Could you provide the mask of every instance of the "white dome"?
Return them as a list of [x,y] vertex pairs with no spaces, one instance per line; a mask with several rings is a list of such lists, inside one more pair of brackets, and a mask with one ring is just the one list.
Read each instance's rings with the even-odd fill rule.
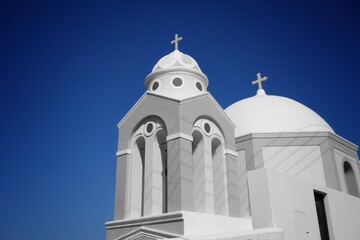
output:
[[333,129],[316,113],[307,107],[291,99],[285,97],[266,95],[264,91],[260,90],[257,95],[237,102],[231,105],[225,109],[225,112],[234,123],[236,127],[235,132],[236,137],[251,133],[272,133],[295,132],[316,132],[325,131],[334,133]]
[[177,50],[176,50],[161,58],[158,62],[154,67],[152,71],[153,72],[163,69],[165,69],[183,67],[195,70],[201,72],[201,70],[197,63],[191,56],[184,54],[181,52]]
[[167,55],[161,58],[153,68],[151,73],[146,77],[145,82],[145,86],[148,87],[151,81],[158,76],[171,72],[186,72],[196,76],[208,87],[208,80],[205,74],[201,70],[199,66],[195,60],[190,56],[183,53],[178,50],[174,50],[174,51]]

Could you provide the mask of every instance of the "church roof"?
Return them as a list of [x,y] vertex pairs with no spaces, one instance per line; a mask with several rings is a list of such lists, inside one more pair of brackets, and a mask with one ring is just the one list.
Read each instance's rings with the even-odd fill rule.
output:
[[163,69],[182,67],[183,67],[195,70],[201,72],[202,72],[196,61],[190,56],[181,52],[178,50],[174,50],[174,51],[167,55],[161,58],[158,62],[154,67],[152,71],[153,72]]
[[208,83],[208,80],[205,74],[201,70],[197,62],[190,56],[179,51],[179,50],[175,50],[167,55],[161,58],[153,68],[151,73],[146,77],[145,82],[145,86],[147,87],[152,79],[157,76],[165,73],[179,71],[184,71],[196,75],[204,82],[207,87]]
[[329,132],[334,133],[333,129],[328,124],[325,120],[312,110],[300,103],[291,99],[285,97],[269,95],[266,95],[264,90],[260,89],[255,96],[241,100],[231,105],[225,109],[226,113],[234,123],[236,125],[235,132],[236,137],[251,133],[300,132]]

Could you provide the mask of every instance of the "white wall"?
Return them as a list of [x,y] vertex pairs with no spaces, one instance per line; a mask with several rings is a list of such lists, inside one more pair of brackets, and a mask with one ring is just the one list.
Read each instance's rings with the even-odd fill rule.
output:
[[238,175],[238,179],[240,196],[240,215],[243,216],[249,216],[250,214],[249,198],[247,182],[246,165],[246,159],[245,150],[241,150],[236,153],[238,153],[237,160],[237,164],[238,170],[237,168]]
[[354,240],[360,238],[360,199],[356,197],[333,190],[328,192],[327,200],[328,202],[327,208],[327,213],[330,212],[328,215],[329,221],[328,221],[331,238],[331,240],[338,240],[336,239],[345,240]]
[[320,239],[318,223],[314,197],[314,189],[327,194],[325,198],[326,211],[330,235],[330,240],[351,240],[358,239],[360,235],[360,199],[326,187],[321,185],[315,184],[268,169],[260,169],[248,172],[249,189],[251,204],[252,219],[254,228],[278,227],[283,229],[285,233],[285,239],[294,240]]
[[321,185],[326,186],[324,171],[321,154],[320,147],[318,146],[288,146],[284,147],[263,147],[262,152],[263,152],[264,166],[265,168],[269,168],[286,174],[291,176],[295,176],[307,181],[313,182]]

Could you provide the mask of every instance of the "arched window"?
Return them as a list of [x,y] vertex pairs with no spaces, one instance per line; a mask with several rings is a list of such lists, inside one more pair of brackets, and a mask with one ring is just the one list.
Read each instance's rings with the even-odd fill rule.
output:
[[202,145],[203,147],[203,141],[202,134],[198,131],[194,131],[192,135],[193,139],[192,146],[192,154],[199,155],[200,153],[199,149],[200,149]]
[[129,199],[128,203],[130,208],[130,217],[132,218],[139,217],[143,216],[144,212],[143,197],[144,199],[144,177],[145,155],[145,138],[141,136],[136,139],[134,143],[132,151],[131,168],[131,180],[129,190]]
[[226,168],[224,144],[224,140],[223,136],[217,125],[209,119],[198,119],[194,124],[192,134],[193,139],[192,146],[192,153],[193,181],[194,211],[199,212],[203,212],[213,214],[228,215],[228,198]]
[[193,175],[193,183],[194,205],[194,210],[197,211],[202,212],[206,212],[206,207],[204,195],[205,194],[204,190],[205,188],[203,179],[204,171],[204,140],[201,133],[197,130],[195,130],[192,134],[193,139],[192,146],[192,155],[193,161],[192,159]]
[[356,177],[351,165],[348,161],[344,161],[343,167],[344,169],[345,178],[347,187],[348,193],[354,196],[359,197],[358,186],[357,187]]
[[133,134],[131,153],[131,159],[129,169],[129,178],[127,188],[128,197],[127,202],[128,215],[133,218],[158,214],[167,212],[167,145],[166,140],[167,132],[163,124],[158,119],[150,118],[138,126],[137,130]]
[[162,212],[165,213],[167,212],[167,145],[166,138],[167,134],[165,130],[164,129],[160,129],[156,134],[157,144],[158,149],[159,147],[160,153],[160,159],[159,164],[161,164],[161,169],[162,189]]
[[222,144],[218,137],[212,139],[211,145],[213,172],[213,178],[214,196],[214,200],[215,214],[227,215],[227,207],[226,209],[227,203],[226,199],[227,191],[227,187],[225,181],[225,166],[224,162],[225,160],[223,148]]

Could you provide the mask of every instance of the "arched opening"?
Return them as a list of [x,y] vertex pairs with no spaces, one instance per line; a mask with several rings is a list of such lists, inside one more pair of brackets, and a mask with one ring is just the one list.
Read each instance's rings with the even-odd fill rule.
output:
[[144,137],[138,137],[135,142],[132,150],[131,169],[131,183],[129,187],[130,195],[129,203],[130,209],[130,218],[140,217],[144,215],[144,204],[143,206],[144,198],[144,175],[145,153],[145,141]]
[[145,158],[144,191],[144,215],[147,216],[159,214],[163,213],[167,211],[167,185],[166,162],[167,155],[166,138],[167,134],[165,129],[163,127],[157,120],[150,119],[143,125],[143,129],[146,145]]
[[132,138],[130,146],[131,150],[131,156],[129,160],[129,165],[127,166],[125,210],[126,218],[136,218],[144,216],[150,216],[167,212],[167,144],[166,140],[167,134],[166,128],[164,122],[160,119],[156,117],[148,117],[138,124],[132,133]]
[[197,130],[195,130],[192,135],[193,139],[192,146],[192,155],[193,177],[193,183],[194,205],[194,210],[197,211],[202,212],[206,212],[206,205],[204,197],[205,192],[204,179],[203,181],[204,175],[204,153],[205,155],[204,148],[204,140],[201,133]]
[[203,144],[203,139],[201,133],[198,131],[194,131],[192,135],[193,139],[192,146],[192,154],[194,155],[195,152],[199,150],[199,145],[202,144]]
[[161,158],[161,165],[162,169],[161,173],[162,183],[162,212],[165,213],[167,212],[167,146],[166,137],[167,135],[166,130],[162,129],[157,132],[156,136],[158,145],[160,150]]
[[347,187],[348,193],[354,196],[359,197],[358,186],[357,187],[356,177],[352,167],[351,168],[351,164],[347,161],[344,161],[343,167],[344,169],[345,178]]
[[227,189],[225,177],[225,160],[223,148],[221,141],[217,138],[213,138],[211,142],[211,147],[213,167],[213,175],[214,197],[214,202],[215,214],[227,215],[227,205],[226,196],[227,194],[226,189]]

